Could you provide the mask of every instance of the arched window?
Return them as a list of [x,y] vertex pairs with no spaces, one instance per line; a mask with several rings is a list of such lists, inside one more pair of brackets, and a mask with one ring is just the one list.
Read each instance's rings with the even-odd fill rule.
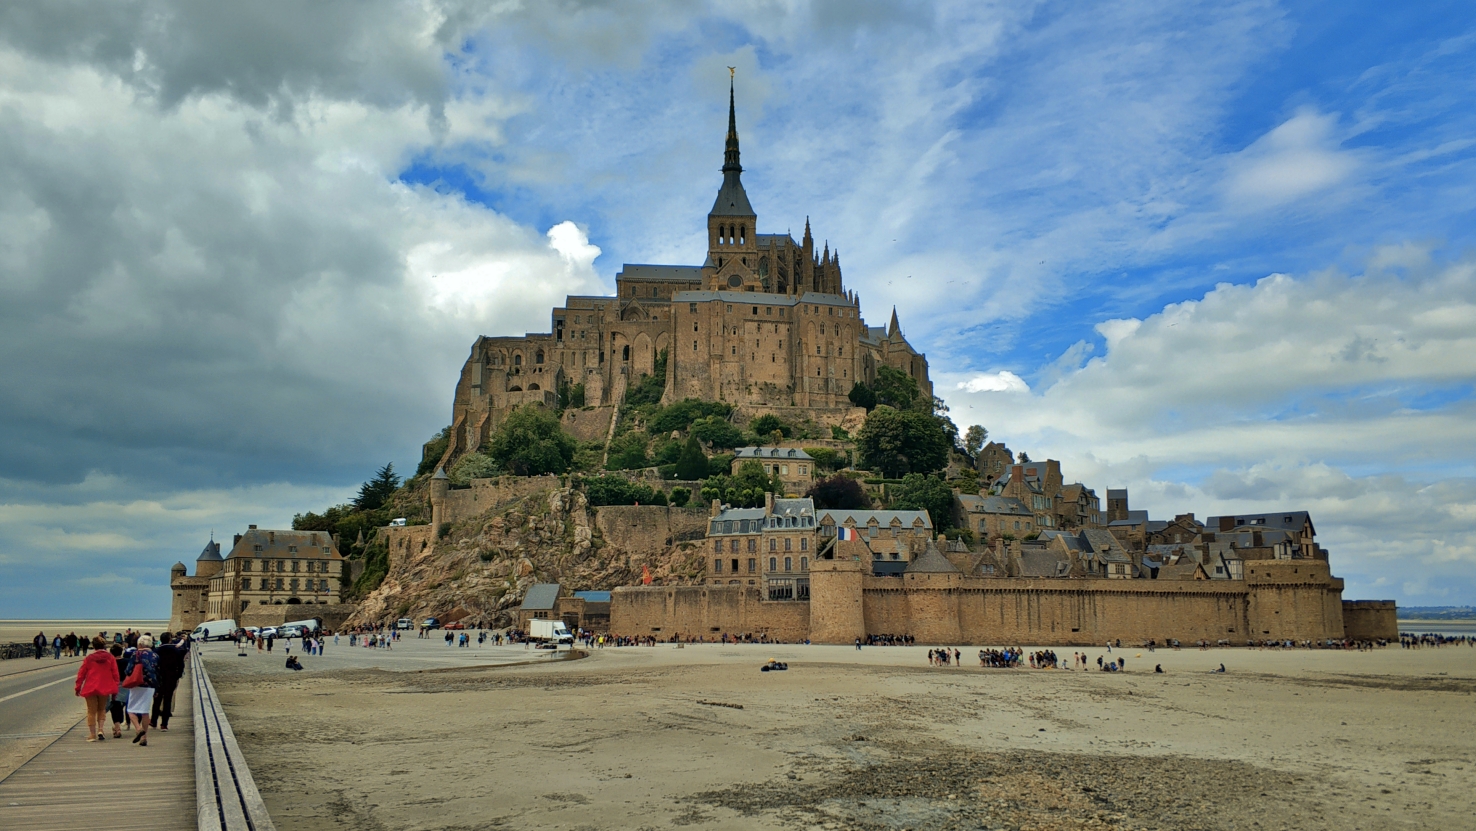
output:
[[513,362],[514,366],[521,366],[522,362],[522,357],[520,353],[518,353],[513,355]]
[[535,391],[540,390],[539,384],[535,383],[531,383],[528,387],[528,391]]
[[629,345],[622,346],[622,361],[630,361],[630,349]]
[[536,352],[535,357],[535,363],[540,365],[544,363],[544,353],[541,349]]
[[739,245],[746,244],[746,227],[741,225],[740,225],[738,231],[739,241]]

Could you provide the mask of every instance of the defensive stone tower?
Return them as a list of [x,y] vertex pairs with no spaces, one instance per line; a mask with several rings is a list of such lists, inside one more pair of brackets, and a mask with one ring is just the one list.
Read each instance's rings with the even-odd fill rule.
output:
[[841,540],[836,542],[832,559],[819,559],[812,562],[810,568],[811,599],[810,604],[811,640],[818,643],[848,644],[866,636],[863,596],[864,579],[870,568],[871,553],[860,541]]

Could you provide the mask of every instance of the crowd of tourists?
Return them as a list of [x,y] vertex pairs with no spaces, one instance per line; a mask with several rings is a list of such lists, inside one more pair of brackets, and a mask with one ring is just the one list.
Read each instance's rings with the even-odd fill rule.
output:
[[874,635],[867,635],[865,643],[871,646],[909,646],[914,645],[914,639],[909,635],[878,634]]
[[109,720],[113,739],[120,739],[125,721],[134,734],[133,743],[146,747],[150,728],[167,731],[174,707],[174,696],[183,673],[190,645],[188,636],[182,633],[176,638],[169,633],[162,634],[157,643],[149,633],[129,633],[117,633],[112,641],[103,633],[75,647],[79,652],[86,653],[78,669],[73,691],[86,702],[87,742],[104,741]]
[[104,641],[104,648],[113,643],[122,644],[126,648],[134,648],[139,637],[143,634],[128,628],[121,632],[101,632],[93,638],[71,632],[65,635],[58,633],[49,638],[44,632],[39,632],[31,641],[34,651],[34,658],[39,660],[50,653],[55,661],[65,657],[85,657],[94,648],[93,643],[98,637]]
[[1448,646],[1461,646],[1476,647],[1476,637],[1463,635],[1459,636],[1451,636],[1435,633],[1400,633],[1400,642],[1401,648],[1410,649],[1416,649],[1428,647],[1437,648]]

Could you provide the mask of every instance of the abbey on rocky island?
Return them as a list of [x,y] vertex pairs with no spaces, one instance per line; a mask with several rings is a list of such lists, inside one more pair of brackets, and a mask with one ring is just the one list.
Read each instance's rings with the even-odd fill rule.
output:
[[551,332],[513,337],[480,337],[473,346],[456,389],[450,443],[442,461],[446,465],[466,451],[476,449],[509,411],[532,402],[555,408],[559,389],[582,385],[583,406],[605,411],[585,415],[575,432],[593,439],[609,422],[630,386],[665,364],[664,404],[688,398],[731,403],[743,414],[785,413],[787,418],[837,425],[853,410],[848,394],[856,381],[871,383],[881,365],[903,371],[917,380],[921,394],[932,396],[927,360],[904,338],[894,309],[888,327],[868,327],[857,295],[844,287],[839,257],[826,243],[818,255],[807,219],[803,238],[757,232],[757,216],[742,185],[739,144],[731,86],[722,184],[707,219],[708,251],[703,265],[625,265],[616,277],[616,296],[571,296],[552,312]]

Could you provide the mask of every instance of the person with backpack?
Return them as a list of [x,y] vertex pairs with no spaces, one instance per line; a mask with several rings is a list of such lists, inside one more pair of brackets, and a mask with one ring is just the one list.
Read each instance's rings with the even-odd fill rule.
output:
[[[177,643],[164,643],[156,650],[159,660],[159,686],[155,694],[151,710],[150,725],[164,731],[168,730],[168,722],[172,715],[174,695],[185,668],[185,658],[188,649],[182,637]],[[169,639],[166,632],[165,640]]]

